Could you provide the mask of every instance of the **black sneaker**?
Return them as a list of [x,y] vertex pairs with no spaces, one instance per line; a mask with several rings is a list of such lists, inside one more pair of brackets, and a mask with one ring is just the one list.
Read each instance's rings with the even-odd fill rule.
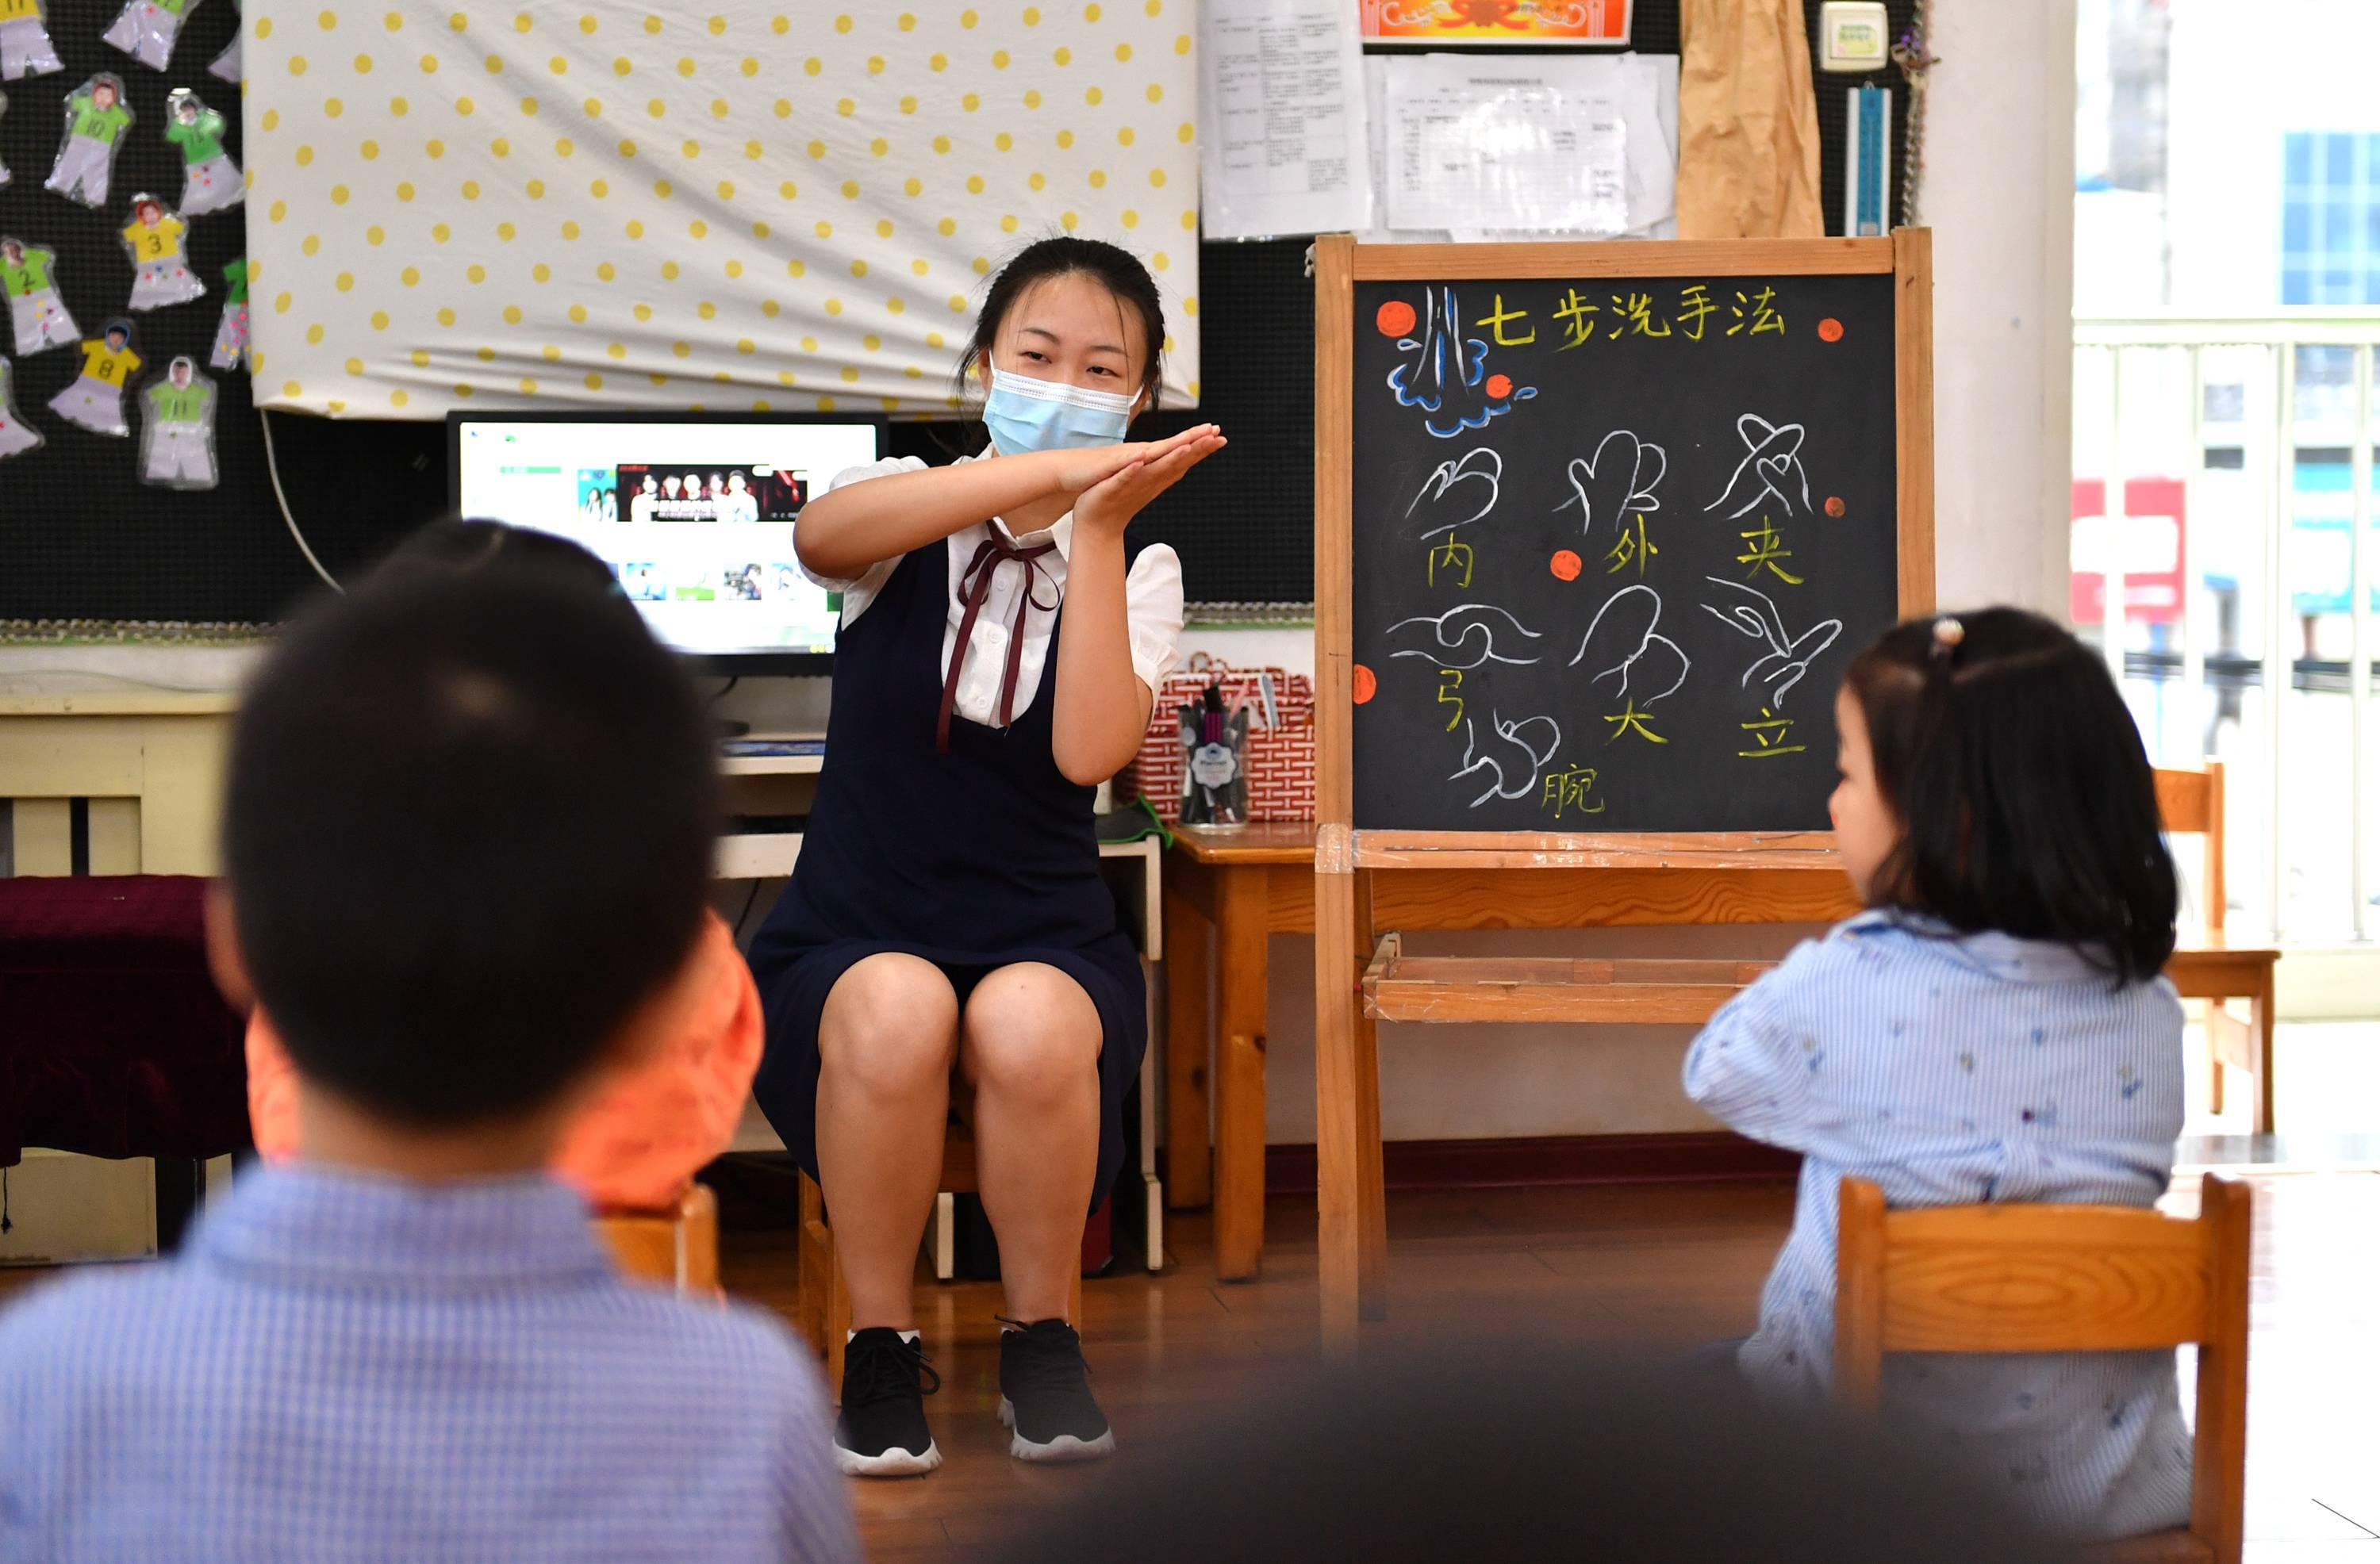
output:
[[846,1343],[840,1414],[834,1440],[837,1464],[845,1475],[884,1477],[922,1474],[939,1467],[942,1459],[926,1422],[921,1397],[939,1389],[939,1375],[926,1363],[920,1343],[889,1327],[859,1329]]
[[1016,1323],[1001,1336],[1001,1423],[1014,1430],[1011,1456],[1026,1461],[1058,1463],[1101,1459],[1112,1453],[1115,1445],[1110,1425],[1089,1392],[1079,1334],[1062,1319],[1048,1319],[1027,1326]]

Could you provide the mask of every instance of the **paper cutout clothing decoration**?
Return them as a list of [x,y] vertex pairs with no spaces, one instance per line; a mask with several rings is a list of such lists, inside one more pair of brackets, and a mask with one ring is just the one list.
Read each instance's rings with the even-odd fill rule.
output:
[[66,135],[54,168],[45,184],[47,188],[96,211],[106,204],[113,163],[124,130],[135,117],[123,102],[124,92],[119,78],[101,72],[65,101]]
[[12,396],[13,367],[7,358],[0,357],[0,461],[16,456],[38,448],[44,443],[42,435],[18,414],[13,404]]
[[43,23],[42,0],[0,0],[0,79],[16,80],[28,76],[53,73],[63,68]]
[[[5,188],[10,181],[12,176],[5,163],[0,163],[0,188]],[[5,115],[8,103],[6,93],[0,93],[0,115]]]
[[103,35],[103,41],[160,73],[167,69],[178,32],[188,12],[197,6],[200,0],[128,0],[116,20]]
[[57,293],[50,273],[56,258],[51,249],[29,246],[15,237],[0,236],[0,291],[6,294],[14,333],[15,351],[22,358],[50,347],[75,344],[82,334]]
[[153,197],[144,194],[134,197],[133,220],[120,231],[136,269],[128,307],[135,310],[152,310],[201,297],[206,290],[189,265],[180,242],[188,225]]
[[185,188],[178,207],[186,219],[225,210],[244,201],[243,176],[224,150],[225,116],[208,107],[189,89],[176,89],[168,97],[169,121],[163,133],[164,139],[177,147],[185,162]]
[[1467,430],[1483,428],[1493,418],[1537,394],[1534,387],[1516,386],[1507,375],[1489,372],[1486,362],[1489,346],[1484,338],[1465,338],[1454,288],[1442,286],[1426,289],[1423,317],[1416,331],[1399,338],[1395,346],[1408,358],[1389,373],[1388,382],[1400,405],[1422,408],[1428,434],[1450,439]]
[[[243,69],[240,30],[236,29],[231,41],[209,67],[210,74],[221,79],[237,84],[242,80]],[[5,6],[9,0],[0,0],[0,6]],[[233,0],[236,10],[240,0]]]
[[125,418],[123,396],[129,377],[143,361],[131,347],[132,328],[128,321],[110,321],[102,339],[83,341],[84,366],[78,379],[50,401],[49,407],[60,417],[95,433],[118,437],[129,436],[130,429]]
[[212,489],[218,482],[212,437],[216,398],[214,382],[198,371],[188,356],[174,358],[166,374],[150,382],[142,391],[143,439],[142,480],[150,484],[183,490]]
[[224,270],[227,292],[210,361],[211,367],[221,370],[236,368],[249,346],[249,325],[248,297],[248,264],[244,257],[230,261]]

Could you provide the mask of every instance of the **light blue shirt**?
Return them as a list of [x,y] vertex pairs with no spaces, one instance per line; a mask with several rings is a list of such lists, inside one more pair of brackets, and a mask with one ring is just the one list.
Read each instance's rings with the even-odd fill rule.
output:
[[[2068,947],[1990,933],[1957,937],[1919,921],[1872,911],[1807,942],[1716,1015],[1686,1055],[1686,1094],[1742,1134],[1803,1154],[1793,1226],[1763,1290],[1758,1329],[1740,1353],[1742,1369],[1759,1384],[1818,1397],[1830,1391],[1839,1182],[1847,1174],[1877,1182],[1891,1207],[2001,1202],[2150,1206],[2168,1190],[2182,1116],[2181,1008],[2166,979],[2121,988]],[[1930,1425],[1961,1464],[2013,1489],[2018,1503],[2052,1526],[2088,1538],[2116,1537],[2185,1523],[2189,1513],[2191,1442],[2179,1405],[2173,1352],[1994,1356],[1896,1354],[1886,1359],[1882,1387],[1887,1410]]]
[[832,1465],[822,1387],[780,1326],[755,1312],[685,1301],[619,1278],[574,1193],[540,1176],[441,1188],[297,1166],[245,1174],[172,1262],[72,1277],[0,1314],[0,1559],[263,1561],[798,1560],[834,1564],[858,1558],[846,1497]]

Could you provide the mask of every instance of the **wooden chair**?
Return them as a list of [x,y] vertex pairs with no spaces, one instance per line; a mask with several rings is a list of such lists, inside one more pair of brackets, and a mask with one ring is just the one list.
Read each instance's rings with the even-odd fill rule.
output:
[[2211,1173],[2202,1181],[2200,1215],[2187,1221],[2135,1207],[2042,1205],[1946,1206],[1888,1212],[1880,1189],[1863,1180],[1841,1181],[1833,1383],[1839,1401],[1866,1412],[1878,1409],[1881,1360],[1887,1352],[2002,1353],[2198,1348],[2192,1516],[2188,1527],[2106,1545],[2086,1556],[2107,1564],[2238,1563],[2242,1551],[2252,1192],[2245,1182]]
[[667,1287],[688,1295],[719,1296],[717,1201],[708,1186],[693,1184],[674,1207],[657,1211],[606,1210],[595,1218],[595,1228],[611,1249],[622,1270],[632,1278]]
[[[2155,774],[2160,817],[2168,834],[2198,834],[2204,839],[2203,928],[2196,938],[2184,938],[2166,970],[2182,998],[2206,1000],[2205,1023],[2211,1055],[2211,1107],[2219,1113],[2225,1103],[2225,1064],[2254,1072],[2257,1080],[2252,1129],[2260,1134],[2273,1131],[2276,948],[2230,945],[2224,935],[2226,915],[2224,772],[2221,762],[2209,762],[2204,770],[2158,770]],[[2251,1013],[2244,1024],[2228,1010],[2228,1000],[2236,998],[2247,1000]]]
[[[852,1306],[847,1285],[841,1270],[820,1187],[805,1171],[799,1175],[798,1284],[796,1312],[798,1328],[823,1359],[830,1396],[839,1398],[846,1340],[851,1328]],[[950,1206],[954,1194],[978,1192],[976,1142],[957,1083],[953,1082],[953,1115],[946,1132],[939,1199],[939,1242],[947,1246],[952,1230]],[[1070,1279],[1068,1315],[1078,1328],[1082,1318],[1082,1288],[1079,1266]]]

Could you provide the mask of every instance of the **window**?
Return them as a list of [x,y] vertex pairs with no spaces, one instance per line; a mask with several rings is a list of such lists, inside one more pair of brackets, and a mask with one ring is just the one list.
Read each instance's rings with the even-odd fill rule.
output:
[[2380,303],[2380,135],[2291,132],[2284,137],[2281,278],[2281,298],[2284,305],[2360,305]]

